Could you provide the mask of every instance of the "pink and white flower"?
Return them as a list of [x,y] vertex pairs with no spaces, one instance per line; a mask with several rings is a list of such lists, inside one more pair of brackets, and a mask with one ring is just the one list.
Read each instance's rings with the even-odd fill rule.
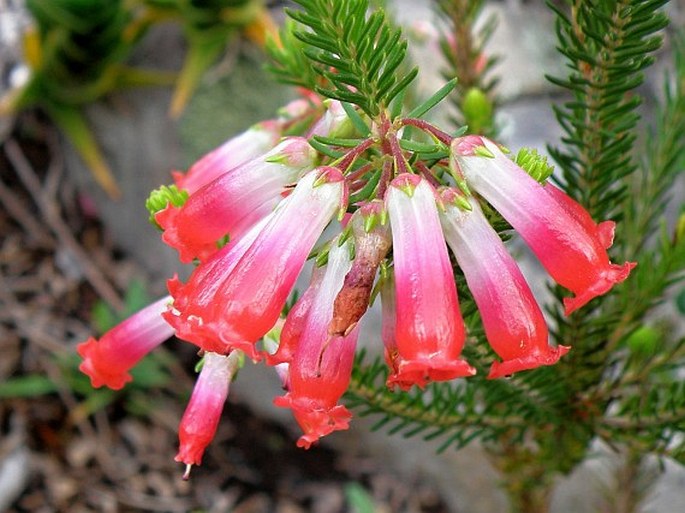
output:
[[547,326],[542,312],[515,261],[507,251],[502,241],[483,214],[477,201],[473,198],[464,198],[469,204],[471,211],[460,208],[454,200],[460,194],[452,188],[441,191],[444,209],[440,217],[446,240],[464,274],[468,286],[478,307],[487,339],[492,348],[505,361],[493,363],[488,378],[496,378],[544,365],[553,365],[569,348],[564,346],[550,347]]
[[155,219],[164,231],[162,238],[168,245],[177,249],[181,262],[188,263],[196,259],[205,260],[218,251],[217,241],[228,234],[232,241],[241,236],[260,219],[270,213],[282,197],[286,186],[296,182],[303,172],[313,167],[316,154],[305,138],[292,137],[284,140],[270,151],[238,166],[205,185],[189,198],[181,208],[171,204],[156,214]]
[[229,355],[225,356],[210,352],[205,353],[202,368],[183,416],[179,428],[179,450],[174,460],[186,464],[184,479],[187,479],[192,465],[200,465],[205,450],[214,438],[229,391],[230,384],[241,363],[241,356],[239,352],[235,351]]
[[281,136],[281,125],[275,120],[269,120],[256,124],[245,131],[231,138],[218,147],[208,153],[194,163],[186,173],[176,171],[172,173],[176,186],[192,194],[225,173],[254,158],[265,153],[275,146]]
[[351,250],[349,241],[339,246],[337,239],[332,242],[324,275],[317,289],[308,311],[304,328],[298,340],[296,349],[289,367],[289,386],[287,395],[275,399],[274,405],[291,408],[294,416],[304,433],[297,442],[298,447],[308,448],[321,437],[336,430],[347,429],[352,414],[338,402],[349,385],[358,333],[356,328],[346,335],[333,334],[330,327],[333,316],[333,303],[351,266]]
[[[346,186],[342,175],[336,168],[322,167],[309,173],[299,181],[291,195],[280,203],[276,209],[258,228],[197,267],[186,284],[182,284],[176,279],[169,282],[169,289],[174,301],[173,308],[165,313],[165,318],[176,328],[179,337],[197,344],[206,350],[226,354],[233,349],[241,349],[254,359],[260,359],[253,345],[275,325],[297,277],[303,268],[306,259],[323,230],[346,199]],[[252,238],[248,243],[243,243],[244,238]]]
[[614,222],[595,223],[581,206],[559,190],[549,185],[543,186],[507,157],[494,142],[479,136],[467,136],[453,140],[452,146],[452,165],[455,172],[463,174],[470,187],[484,197],[507,220],[526,242],[555,281],[574,293],[576,297],[564,298],[565,311],[567,315],[584,305],[594,298],[607,292],[616,284],[626,279],[635,263],[629,262],[619,265],[611,263],[606,250],[613,238]]
[[417,175],[403,174],[392,180],[386,195],[386,204],[392,231],[395,281],[396,319],[395,336],[397,348],[397,354],[392,366],[395,372],[388,377],[388,385],[396,384],[406,388],[411,382],[423,388],[429,380],[442,381],[475,374],[475,369],[459,357],[465,341],[465,330],[458,304],[456,286],[438,216],[434,191],[427,181]]
[[83,359],[78,369],[90,377],[92,386],[97,388],[104,385],[114,390],[119,390],[128,382],[133,380],[129,372],[141,359],[167,339],[174,335],[174,330],[164,319],[162,315],[171,301],[170,297],[166,296],[151,304],[136,313],[107,332],[98,340],[92,337],[77,346],[77,352]]

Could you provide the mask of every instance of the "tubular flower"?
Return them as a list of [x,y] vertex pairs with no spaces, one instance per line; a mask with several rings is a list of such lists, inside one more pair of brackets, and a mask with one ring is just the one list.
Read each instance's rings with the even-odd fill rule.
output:
[[281,136],[281,125],[275,120],[268,120],[257,124],[228,140],[218,147],[208,153],[191,166],[187,173],[177,172],[172,173],[176,186],[192,194],[213,181],[225,173],[254,158],[265,153],[275,146]]
[[413,383],[423,388],[429,380],[441,381],[475,374],[475,370],[465,361],[459,358],[465,340],[465,330],[458,304],[456,286],[440,224],[433,190],[426,180],[416,175],[401,174],[391,182],[386,195],[386,203],[392,230],[396,301],[396,320],[395,335],[398,352],[392,366],[397,371],[388,378],[388,385],[396,384],[403,386]]
[[553,348],[548,344],[548,330],[542,313],[520,270],[495,231],[485,218],[477,202],[472,198],[467,198],[471,211],[460,208],[454,198],[459,195],[455,189],[446,189],[440,193],[445,207],[440,217],[446,240],[464,274],[466,281],[480,312],[486,336],[492,348],[505,361],[493,363],[488,378],[496,378],[544,365],[553,365],[569,348],[564,346]]
[[[180,284],[176,278],[169,283],[169,289],[174,301],[173,307],[164,316],[176,329],[179,337],[194,343],[207,350],[226,354],[232,349],[241,349],[254,359],[259,359],[253,344],[274,326],[309,253],[324,229],[344,201],[346,189],[341,173],[336,168],[322,167],[311,172],[301,179],[290,196],[281,202],[271,215],[232,247],[197,267],[186,284]],[[251,243],[243,243],[243,238],[254,237]],[[231,265],[222,264],[222,258]]]
[[314,136],[339,137],[345,137],[349,132],[353,132],[351,123],[341,103],[336,100],[325,100],[324,105],[328,108],[323,115],[311,128],[307,135],[308,139]]
[[297,442],[298,447],[308,448],[321,437],[337,430],[347,429],[351,414],[344,406],[337,404],[349,384],[358,333],[358,329],[352,329],[346,336],[332,333],[330,327],[333,316],[333,301],[343,285],[343,281],[351,266],[349,241],[339,247],[337,239],[332,242],[325,273],[312,302],[289,369],[289,392],[283,397],[276,398],[274,403],[278,406],[291,408],[294,416],[304,433]]
[[174,335],[174,329],[163,319],[162,315],[171,299],[167,296],[151,304],[133,315],[107,332],[98,340],[92,337],[77,346],[77,352],[84,359],[78,367],[82,372],[89,376],[93,387],[100,387],[104,385],[114,390],[119,390],[128,382],[132,380],[129,371],[148,353],[170,337]]
[[[253,227],[243,238],[228,244],[207,261],[196,267],[186,284],[182,284],[176,275],[166,283],[174,302],[163,315],[167,322],[176,329],[178,338],[194,343],[205,350],[224,354],[229,352],[231,348],[218,339],[211,327],[207,328],[202,317],[212,310],[217,292],[223,281],[233,270],[255,240],[273,214]],[[253,359],[259,359],[251,343],[245,342],[232,345],[244,351]]]
[[294,355],[301,336],[306,324],[308,315],[321,284],[326,269],[314,266],[311,279],[308,287],[289,312],[285,320],[279,339],[279,344],[276,352],[267,356],[267,362],[271,365],[275,365],[283,363],[290,363]]
[[619,265],[610,262],[606,250],[613,238],[613,222],[595,224],[582,207],[553,186],[544,186],[540,184],[504,155],[497,145],[488,139],[476,135],[454,139],[452,146],[452,165],[455,172],[461,172],[471,187],[493,205],[523,238],[555,281],[575,294],[575,298],[564,298],[566,316],[594,298],[607,292],[616,284],[626,279],[635,263],[629,262]]
[[196,259],[205,260],[218,250],[217,241],[228,234],[231,239],[239,238],[257,221],[272,211],[288,184],[295,182],[303,171],[313,167],[315,152],[305,139],[297,136],[286,139],[268,152],[236,167],[201,188],[180,208],[170,204],[154,217],[164,231],[162,238],[167,244],[177,249],[181,262],[188,263]]
[[204,362],[187,407],[182,418],[179,428],[179,437],[180,445],[175,461],[187,464],[184,479],[188,478],[191,466],[201,464],[202,457],[206,448],[214,438],[225,402],[229,392],[229,385],[241,363],[241,356],[239,352],[235,351],[229,355],[225,356],[210,352],[205,353]]

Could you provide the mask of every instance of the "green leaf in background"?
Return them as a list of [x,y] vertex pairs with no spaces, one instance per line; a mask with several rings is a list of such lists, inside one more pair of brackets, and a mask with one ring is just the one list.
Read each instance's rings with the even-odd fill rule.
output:
[[678,310],[681,314],[685,316],[685,288],[683,288],[676,298],[676,305]]
[[47,377],[41,374],[29,374],[27,375],[9,379],[0,384],[0,398],[27,398],[40,396],[55,392],[57,388],[54,382]]
[[376,509],[374,501],[367,490],[358,483],[354,482],[345,484],[344,491],[347,503],[352,513],[375,513]]
[[118,323],[140,310],[152,301],[145,288],[144,283],[140,280],[134,278],[129,285],[125,293],[124,300],[124,310],[120,313],[115,312],[107,303],[102,300],[97,301],[94,305],[91,311],[92,322],[100,333],[102,334],[112,328]]

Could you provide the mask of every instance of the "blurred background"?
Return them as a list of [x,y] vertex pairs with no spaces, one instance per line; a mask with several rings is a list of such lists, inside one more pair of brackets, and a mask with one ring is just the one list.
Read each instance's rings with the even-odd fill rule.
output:
[[[184,170],[201,155],[258,121],[273,117],[276,110],[296,95],[291,88],[277,84],[265,70],[264,34],[283,21],[284,2],[220,1],[0,0],[0,165],[0,511],[25,512],[223,511],[296,513],[377,512],[495,512],[507,509],[495,474],[478,446],[436,456],[432,444],[368,431],[373,419],[354,419],[350,432],[336,433],[308,452],[295,448],[297,432],[287,412],[273,407],[270,400],[281,392],[275,375],[248,364],[234,383],[217,436],[188,482],[180,480],[183,468],[172,460],[177,450],[177,427],[194,381],[195,350],[190,345],[171,340],[136,368],[133,382],[120,392],[93,388],[79,372],[75,346],[165,293],[165,280],[175,273],[188,274],[148,220],[144,202],[151,190],[171,181],[171,170]],[[524,145],[542,149],[561,135],[550,106],[559,96],[543,75],[564,73],[555,46],[553,15],[542,1],[487,1],[484,10],[499,20],[486,52],[502,57],[497,67],[501,142],[515,149]],[[618,510],[611,499],[621,482],[620,463],[606,448],[598,447],[597,456],[556,487],[553,512],[680,511],[685,497],[685,471],[674,466],[661,475],[646,475],[640,509]],[[434,23],[437,13],[430,1],[388,0],[386,6],[412,39],[412,58],[422,69],[415,95],[421,99],[441,87],[443,62],[423,27]],[[646,114],[660,93],[669,50],[666,44],[643,87]],[[685,26],[685,2],[673,1],[668,8],[674,26]],[[123,9],[148,9],[133,23]],[[206,13],[222,12],[221,22]]]

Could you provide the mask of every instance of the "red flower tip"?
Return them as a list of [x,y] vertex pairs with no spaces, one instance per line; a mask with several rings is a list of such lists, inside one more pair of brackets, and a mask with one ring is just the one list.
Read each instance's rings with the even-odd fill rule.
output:
[[90,377],[92,386],[97,388],[103,385],[115,390],[119,390],[128,382],[132,380],[129,371],[147,354],[174,334],[173,328],[165,322],[162,315],[170,300],[168,296],[156,301],[131,316],[108,331],[98,340],[92,337],[77,346],[77,351],[83,360],[79,367],[82,372]]
[[105,386],[113,390],[121,390],[125,384],[133,380],[126,369],[111,366],[105,351],[102,351],[103,347],[95,338],[91,337],[87,341],[82,343],[77,346],[77,352],[83,358],[83,362],[79,366],[79,370],[89,377],[94,388]]
[[348,409],[341,405],[336,405],[331,408],[323,408],[317,405],[318,401],[313,401],[306,398],[293,398],[289,392],[285,396],[274,398],[275,406],[290,408],[294,416],[304,433],[297,442],[298,447],[308,449],[322,437],[335,431],[348,429],[352,415]]
[[180,235],[177,228],[178,220],[182,213],[182,209],[169,203],[166,207],[155,214],[155,220],[160,227],[164,230],[161,237],[164,242],[171,247],[177,249],[179,253],[179,260],[183,263],[191,263],[196,257],[201,260],[205,260],[209,256],[216,252],[217,248],[216,241],[212,241],[208,242],[204,241],[199,242]]
[[240,366],[240,354],[235,352],[226,357],[208,352],[205,356],[204,364],[196,383],[192,394],[179,426],[179,451],[174,460],[186,464],[186,475],[189,474],[190,466],[201,464],[202,457],[205,450],[214,438],[229,391],[231,380]]
[[626,262],[622,265],[609,263],[609,267],[602,270],[591,285],[580,293],[573,297],[564,298],[563,302],[566,316],[570,315],[574,311],[582,307],[596,297],[604,294],[610,290],[614,285],[622,282],[629,276],[630,272],[637,264],[636,262]]
[[571,349],[567,346],[558,346],[556,347],[550,347],[536,350],[530,354],[526,354],[518,358],[493,363],[486,379],[494,379],[511,375],[517,372],[536,368],[540,366],[548,366],[554,364]]
[[410,389],[413,384],[423,388],[432,381],[446,381],[462,377],[469,377],[476,374],[476,370],[468,364],[465,360],[459,359],[454,359],[434,358],[428,356],[407,360],[396,359],[391,365],[394,371],[388,378],[386,383],[388,387],[392,388],[396,386],[405,391]]
[[181,430],[179,433],[180,447],[178,452],[174,459],[177,462],[186,464],[186,471],[183,476],[189,475],[191,465],[200,465],[205,450],[214,438],[214,431],[204,437],[197,433],[189,434]]

